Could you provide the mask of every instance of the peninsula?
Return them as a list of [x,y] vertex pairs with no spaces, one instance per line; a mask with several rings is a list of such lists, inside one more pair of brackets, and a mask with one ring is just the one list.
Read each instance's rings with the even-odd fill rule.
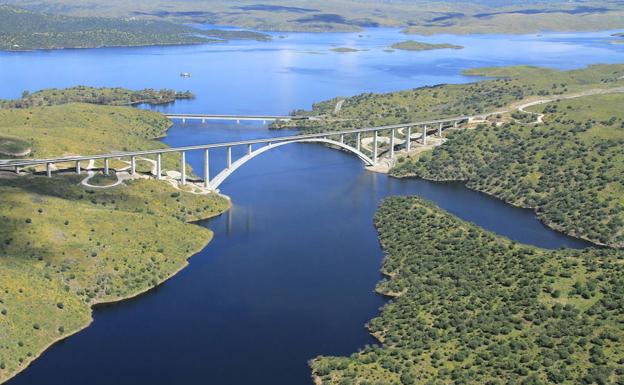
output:
[[547,250],[516,243],[457,218],[418,197],[391,197],[382,202],[374,220],[386,257],[381,269],[386,278],[377,285],[377,292],[392,299],[382,310],[381,315],[368,322],[368,329],[380,344],[366,347],[348,357],[318,357],[311,362],[315,383],[321,385],[379,383],[393,384],[454,383],[472,384],[547,383],[616,383],[624,374],[621,365],[624,355],[620,345],[624,335],[621,324],[624,318],[623,251],[613,249]]
[[[162,283],[187,265],[187,259],[200,250],[211,240],[212,232],[189,222],[216,216],[229,208],[229,201],[218,194],[196,194],[165,182],[139,176],[151,171],[150,161],[140,159],[137,166],[138,177],[108,188],[110,178],[100,174],[102,164],[85,165],[87,173],[100,176],[86,184],[84,180],[91,175],[62,174],[52,180],[34,175],[14,175],[0,171],[0,217],[3,222],[0,231],[0,383],[23,370],[50,345],[88,326],[91,321],[91,307],[96,304],[116,301],[138,295]],[[67,102],[58,105],[63,98],[47,99],[43,107],[0,108],[0,149],[15,156],[45,157],[62,154],[88,154],[128,148],[161,148],[166,145],[154,139],[165,135],[172,122],[157,113],[126,107]],[[132,92],[90,89],[96,101],[100,95],[111,104],[125,104]],[[178,158],[165,156],[163,166],[169,169],[180,167]],[[77,95],[73,90],[42,91],[40,95],[58,94]],[[115,174],[128,165],[113,161],[111,173]],[[27,155],[15,153],[26,147],[30,150]]]

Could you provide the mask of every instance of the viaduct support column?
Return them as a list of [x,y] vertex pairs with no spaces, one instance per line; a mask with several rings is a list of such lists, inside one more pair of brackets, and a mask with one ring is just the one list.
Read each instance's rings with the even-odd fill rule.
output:
[[20,170],[19,166],[15,166],[14,171],[16,172],[14,173],[18,175],[20,174]]
[[76,172],[79,176],[81,173],[81,166],[80,161],[76,161]]
[[130,159],[131,165],[131,172],[130,170],[131,175],[135,175],[136,173],[136,158],[135,156],[131,156],[131,161]]
[[162,154],[160,153],[157,154],[156,167],[156,176],[158,180],[162,179]]
[[231,167],[232,161],[232,148],[233,147],[229,146],[227,148],[227,168],[229,169]]
[[344,144],[344,134],[341,134],[340,137],[340,143],[343,144]]
[[105,175],[109,175],[109,160],[110,159],[106,158],[104,160],[104,173]]
[[405,140],[406,140],[406,150],[409,151],[410,151],[411,147],[411,126],[407,127],[407,132]]
[[394,154],[395,138],[395,130],[393,129],[391,130],[390,145],[390,157],[391,159],[394,158]]
[[359,131],[356,135],[356,147],[357,151],[361,151],[361,134]]
[[46,173],[47,177],[51,177],[52,176],[51,171],[51,163],[46,163]]
[[184,185],[186,184],[186,154],[183,150],[181,153],[181,184]]
[[204,187],[209,189],[210,185],[210,179],[209,158],[209,150],[205,148],[204,153]]
[[438,137],[442,137],[442,133],[443,123],[440,123],[438,129]]
[[422,143],[425,147],[427,144],[427,131],[428,127],[425,125],[422,130]]
[[373,163],[375,164],[377,163],[378,151],[378,131],[374,131],[373,144]]
[[247,155],[251,155],[252,151],[253,151],[252,146],[252,144],[248,144],[247,151]]

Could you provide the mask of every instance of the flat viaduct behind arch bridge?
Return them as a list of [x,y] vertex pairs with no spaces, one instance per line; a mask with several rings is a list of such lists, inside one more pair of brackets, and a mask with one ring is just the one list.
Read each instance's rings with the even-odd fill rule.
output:
[[[179,153],[181,158],[179,183],[183,185],[187,184],[187,173],[186,156],[188,152],[197,151],[203,152],[203,187],[208,190],[216,190],[234,172],[248,161],[269,150],[293,143],[322,143],[354,154],[368,166],[376,165],[381,155],[380,133],[387,133],[388,137],[383,138],[388,145],[384,152],[390,159],[394,158],[396,149],[410,150],[413,145],[427,145],[427,135],[436,134],[441,137],[443,130],[454,127],[471,119],[470,117],[457,117],[452,118],[349,130],[297,135],[242,141],[167,148],[152,150],[143,150],[84,156],[73,156],[43,159],[23,160],[8,160],[0,161],[0,169],[11,169],[16,173],[39,166],[44,166],[46,176],[53,177],[53,165],[73,163],[77,174],[81,174],[81,162],[92,162],[99,160],[104,162],[103,174],[109,174],[109,160],[114,159],[129,159],[129,174],[136,175],[136,162],[138,157],[154,157],[155,169],[154,176],[158,179],[163,179],[162,156],[169,153]],[[210,173],[210,152],[219,149],[226,149],[226,166],[213,177]],[[232,156],[232,148],[245,147],[245,154],[234,161]],[[363,148],[363,136],[370,139],[370,148]],[[252,120],[262,120],[263,116],[254,116]],[[200,120],[202,115],[196,115]]]

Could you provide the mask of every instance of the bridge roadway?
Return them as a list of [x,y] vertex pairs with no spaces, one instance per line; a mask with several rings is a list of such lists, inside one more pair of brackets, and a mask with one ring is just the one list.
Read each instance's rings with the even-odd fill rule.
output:
[[[390,131],[390,157],[394,157],[396,131],[402,129],[407,132],[402,144],[409,152],[411,144],[411,128],[417,127],[422,129],[421,144],[426,144],[427,135],[432,131],[441,136],[442,130],[451,127],[456,127],[459,123],[470,121],[471,117],[462,116],[460,117],[383,126],[350,130],[298,135],[232,142],[166,148],[82,156],[71,156],[42,159],[6,160],[0,160],[0,168],[9,168],[19,174],[22,168],[38,166],[46,166],[46,176],[52,177],[52,164],[75,162],[75,169],[77,173],[81,173],[81,162],[87,161],[104,160],[104,173],[109,174],[109,159],[130,158],[130,174],[134,175],[136,171],[136,157],[156,156],[157,167],[156,178],[162,179],[162,168],[161,159],[163,154],[172,153],[177,153],[181,155],[180,183],[184,185],[187,181],[186,168],[186,152],[204,150],[204,188],[215,191],[221,183],[238,168],[254,157],[273,148],[292,143],[322,143],[341,148],[356,155],[365,163],[370,166],[377,164],[379,152],[378,134],[382,131]],[[214,179],[210,179],[209,168],[209,150],[226,148],[227,166]],[[362,134],[372,134],[373,138],[372,150],[369,156],[362,151],[361,140]],[[232,163],[232,147],[247,146],[247,154]],[[345,137],[350,135],[355,136],[355,148],[345,142]],[[254,146],[263,145],[254,149]]]
[[182,120],[184,122],[187,120],[201,120],[203,123],[207,120],[225,120],[241,122],[242,121],[280,121],[303,120],[310,119],[307,117],[281,116],[277,115],[223,115],[213,114],[215,115],[207,114],[165,114],[166,117],[173,120],[174,119]]

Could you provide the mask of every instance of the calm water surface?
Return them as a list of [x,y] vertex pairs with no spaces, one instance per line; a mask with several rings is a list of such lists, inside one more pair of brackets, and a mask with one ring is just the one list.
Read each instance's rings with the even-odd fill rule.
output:
[[[530,211],[518,209],[454,183],[437,184],[419,180],[398,180],[365,171],[358,158],[317,145],[292,144],[271,151],[246,164],[220,187],[235,202],[232,211],[202,224],[214,230],[215,238],[180,274],[151,293],[123,303],[97,308],[94,325],[54,347],[9,384],[220,384],[310,384],[307,361],[317,355],[345,355],[373,342],[363,325],[377,314],[384,300],[373,293],[383,256],[371,221],[380,199],[388,195],[415,194],[430,199],[453,214],[516,240],[544,247],[583,247],[587,245],[543,227]],[[467,49],[424,52],[383,52],[388,45],[406,39],[396,31],[379,29],[357,34],[288,34],[269,43],[243,42],[209,46],[86,50],[0,54],[0,97],[16,97],[25,89],[87,85],[191,89],[198,98],[159,109],[186,112],[282,114],[331,96],[383,91],[449,82],[465,82],[475,80],[461,75],[461,69],[493,65],[530,64],[570,68],[601,62],[624,62],[624,46],[610,44],[609,33],[514,36],[433,36],[418,40],[462,44]],[[289,132],[271,132],[256,123],[175,124],[164,141],[172,146],[285,135]],[[327,50],[341,45],[367,50],[344,55]],[[189,154],[188,160],[196,170],[201,170],[200,154]],[[224,164],[225,154],[213,153],[213,170]],[[181,70],[194,73],[191,79],[178,78]]]

